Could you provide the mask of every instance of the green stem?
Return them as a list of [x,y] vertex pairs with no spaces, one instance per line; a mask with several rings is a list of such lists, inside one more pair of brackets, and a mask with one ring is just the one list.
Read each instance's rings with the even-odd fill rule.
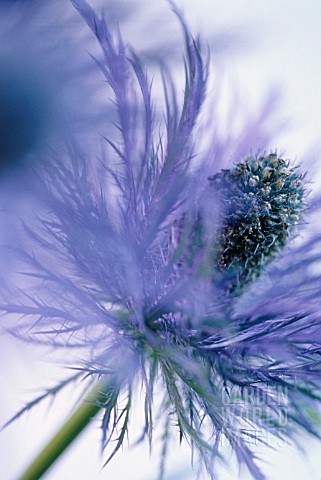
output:
[[95,386],[85,398],[78,407],[61,428],[54,436],[18,480],[39,480],[50,467],[64,452],[72,442],[76,439],[103,407],[106,397],[106,393],[113,389],[115,385],[114,381],[110,379],[102,381]]

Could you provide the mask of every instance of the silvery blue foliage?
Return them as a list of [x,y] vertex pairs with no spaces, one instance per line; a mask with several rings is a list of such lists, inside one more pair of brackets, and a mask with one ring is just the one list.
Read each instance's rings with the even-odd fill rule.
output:
[[[86,360],[79,368],[79,374],[91,380],[102,377],[113,377],[115,381],[103,404],[103,446],[110,450],[109,459],[118,451],[127,433],[133,396],[139,386],[143,384],[145,424],[141,435],[152,443],[155,416],[153,403],[154,391],[161,388],[164,400],[159,408],[165,419],[163,456],[160,460],[160,478],[164,477],[164,461],[170,426],[191,445],[210,478],[215,478],[214,460],[220,457],[220,444],[224,439],[231,445],[240,464],[247,467],[254,479],[265,479],[251,447],[254,442],[269,443],[258,431],[294,441],[302,430],[320,437],[314,422],[320,398],[320,276],[316,268],[320,259],[320,237],[316,234],[296,242],[285,243],[303,228],[307,199],[304,175],[275,153],[249,156],[257,138],[265,148],[262,114],[235,139],[214,138],[207,152],[199,154],[199,115],[205,100],[208,65],[201,42],[191,36],[181,14],[171,5],[183,28],[186,49],[184,97],[181,101],[169,71],[163,66],[162,74],[165,102],[164,118],[157,114],[152,98],[152,84],[138,56],[126,49],[119,31],[100,18],[84,0],[72,0],[73,4],[98,40],[103,55],[95,61],[113,92],[118,119],[115,138],[107,138],[101,153],[91,153],[72,140],[64,149],[60,149],[37,175],[38,192],[47,208],[38,223],[24,226],[34,245],[31,250],[20,248],[15,251],[26,266],[23,273],[32,278],[35,286],[25,291],[18,302],[3,303],[0,308],[9,315],[22,315],[13,332],[34,340],[83,349]],[[232,273],[242,288],[226,289]],[[221,168],[233,151],[234,163]],[[63,383],[47,395],[55,393],[67,383]]]

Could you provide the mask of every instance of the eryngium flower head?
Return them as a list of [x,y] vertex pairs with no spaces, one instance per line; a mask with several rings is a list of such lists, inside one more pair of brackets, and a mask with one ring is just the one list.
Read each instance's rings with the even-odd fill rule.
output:
[[[26,229],[34,243],[31,254],[24,248],[15,249],[26,266],[24,272],[35,284],[14,291],[13,300],[3,302],[0,308],[10,316],[22,316],[14,332],[29,338],[67,347],[83,347],[84,363],[76,366],[87,380],[104,377],[113,381],[101,406],[104,411],[102,422],[103,446],[112,450],[109,459],[119,450],[128,430],[135,391],[145,394],[143,435],[152,443],[155,420],[154,392],[162,389],[164,402],[160,405],[164,430],[162,451],[166,453],[170,427],[174,428],[198,453],[211,478],[216,478],[213,466],[222,438],[229,442],[240,464],[245,464],[255,480],[264,479],[251,448],[251,441],[266,441],[256,437],[257,429],[289,440],[302,430],[319,436],[310,413],[320,399],[320,370],[321,330],[320,326],[321,282],[319,271],[321,236],[317,234],[286,249],[286,242],[302,211],[304,189],[301,174],[275,155],[264,155],[240,164],[242,157],[233,158],[237,165],[214,176],[208,186],[209,171],[213,174],[225,151],[244,151],[244,138],[251,138],[250,151],[255,141],[245,127],[241,138],[233,137],[233,145],[216,135],[208,151],[197,157],[197,122],[205,97],[207,73],[200,42],[192,38],[178,11],[186,42],[185,90],[181,108],[174,83],[167,69],[162,70],[165,99],[165,124],[155,113],[150,82],[137,55],[128,53],[118,31],[113,32],[104,19],[97,16],[84,0],[72,1],[96,37],[102,49],[102,58],[95,60],[113,91],[120,135],[108,140],[98,162],[96,149],[84,152],[75,142],[58,151],[37,178],[42,197],[48,208],[42,215],[40,223],[29,223]],[[230,295],[221,276],[229,270],[233,272],[232,284],[244,283],[239,295]],[[250,130],[259,138],[266,138],[261,113],[254,127],[251,122]],[[271,262],[267,276],[258,278],[262,266],[282,249],[278,262]],[[285,406],[289,421],[285,424],[278,411]],[[54,395],[66,382],[47,392]],[[162,456],[160,472],[163,478],[165,460]],[[220,275],[212,274],[218,265]]]
[[294,168],[290,167],[289,161],[279,158],[275,153],[262,156],[250,157],[230,170],[224,170],[210,178],[212,188],[217,192],[221,207],[220,217],[221,229],[215,248],[215,257],[218,267],[224,274],[228,281],[230,288],[241,287],[258,277],[263,272],[263,267],[279,254],[282,249],[286,246],[295,226],[300,220],[303,207],[304,187],[302,180],[304,176]]

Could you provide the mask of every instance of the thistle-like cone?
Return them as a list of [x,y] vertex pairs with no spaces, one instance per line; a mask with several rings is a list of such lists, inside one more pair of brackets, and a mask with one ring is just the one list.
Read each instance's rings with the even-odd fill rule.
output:
[[280,253],[293,233],[294,228],[300,221],[304,203],[305,188],[303,182],[304,175],[299,172],[296,167],[291,167],[288,160],[281,159],[275,154],[270,154],[266,156],[250,157],[230,170],[223,170],[210,178],[211,185],[219,199],[220,207],[219,220],[220,224],[219,237],[214,249],[215,261],[219,270],[223,274],[230,291],[235,291],[256,278],[263,272],[265,266]]

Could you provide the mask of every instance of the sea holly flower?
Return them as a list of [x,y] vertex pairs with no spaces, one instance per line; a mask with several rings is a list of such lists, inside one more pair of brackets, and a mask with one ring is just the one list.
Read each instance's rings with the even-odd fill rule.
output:
[[[198,455],[200,472],[204,467],[209,478],[215,478],[215,459],[221,459],[220,443],[224,439],[230,444],[240,464],[246,466],[254,479],[265,478],[252,448],[253,441],[267,442],[256,435],[259,430],[281,438],[296,440],[302,429],[319,437],[312,414],[321,398],[318,385],[320,367],[320,277],[312,272],[320,260],[318,235],[291,244],[290,239],[301,229],[307,200],[304,176],[292,163],[275,153],[263,153],[235,159],[223,170],[212,160],[231,146],[218,138],[203,156],[197,150],[199,113],[204,106],[208,71],[200,40],[192,37],[180,13],[171,5],[182,26],[186,45],[185,90],[181,105],[168,69],[162,69],[165,103],[165,122],[156,114],[150,81],[138,56],[126,49],[118,29],[113,30],[104,17],[99,17],[84,0],[72,0],[74,5],[98,40],[103,54],[94,60],[113,91],[118,120],[115,137],[107,139],[98,161],[96,148],[81,148],[75,140],[55,153],[36,174],[37,191],[45,206],[39,220],[24,227],[33,244],[32,253],[26,247],[14,250],[25,266],[23,273],[32,278],[32,284],[14,301],[3,301],[0,309],[10,317],[22,316],[17,327],[11,327],[14,333],[58,347],[83,348],[84,364],[74,366],[76,373],[25,407],[15,418],[48,396],[55,394],[67,384],[80,378],[85,379],[92,388],[71,417],[23,476],[23,480],[39,478],[97,414],[102,414],[102,442],[108,463],[120,449],[129,430],[133,401],[141,385],[144,393],[142,439],[148,439],[152,447],[155,421],[154,392],[162,389],[164,400],[159,408],[164,419],[163,449],[160,461],[160,478],[164,478],[165,457],[170,428],[176,430]],[[259,121],[256,130],[261,139]]]
[[221,234],[217,241],[216,256],[219,269],[228,273],[230,288],[239,287],[261,275],[264,266],[274,258],[279,255],[281,250],[286,246],[294,226],[298,224],[301,217],[305,189],[302,180],[302,175],[293,168],[289,168],[289,162],[274,154],[245,159],[245,163],[238,163],[233,170],[224,170],[210,178],[213,189],[218,190],[222,205],[221,209],[222,227]]

